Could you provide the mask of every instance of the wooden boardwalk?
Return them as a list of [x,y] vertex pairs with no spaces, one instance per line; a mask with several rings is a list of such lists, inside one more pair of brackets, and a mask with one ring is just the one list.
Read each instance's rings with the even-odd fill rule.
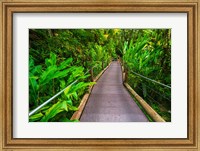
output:
[[120,64],[116,61],[113,61],[110,66],[103,74],[97,82],[98,83],[94,86],[88,101],[82,114],[80,120],[82,122],[148,122],[148,120],[144,114],[137,105],[132,98],[129,93],[123,85],[122,78],[122,73]]

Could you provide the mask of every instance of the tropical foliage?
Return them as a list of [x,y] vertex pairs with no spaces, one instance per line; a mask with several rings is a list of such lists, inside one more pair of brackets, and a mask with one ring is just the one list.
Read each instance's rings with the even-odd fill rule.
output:
[[[122,54],[122,58],[125,69],[128,75],[128,79],[127,80],[130,85],[156,110],[166,121],[170,121],[171,117],[171,89],[169,88],[171,85],[171,31],[168,29],[157,29],[153,30],[134,30],[132,36],[130,40],[124,42],[124,48]],[[142,76],[152,79],[156,81],[167,86],[160,85],[144,78]],[[138,77],[138,74],[143,75]]]
[[[29,111],[31,111],[63,89],[66,90],[60,95],[37,112],[29,117],[29,121],[39,121],[44,122],[48,121],[55,122],[53,121],[71,122],[70,118],[74,112],[78,109],[82,96],[87,92],[89,86],[96,84],[91,81],[91,69],[93,69],[93,77],[97,76],[113,59],[115,60],[119,59],[124,66],[127,74],[127,81],[136,91],[140,95],[166,120],[170,122],[171,98],[171,90],[167,88],[147,80],[133,73],[134,72],[164,84],[170,86],[171,82],[171,33],[170,29],[30,29],[29,32]],[[75,84],[69,85],[75,81]]]

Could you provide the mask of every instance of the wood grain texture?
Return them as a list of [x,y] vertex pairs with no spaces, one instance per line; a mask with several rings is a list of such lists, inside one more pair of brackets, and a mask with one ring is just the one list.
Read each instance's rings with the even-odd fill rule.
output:
[[[28,0],[4,0],[0,2],[1,10],[1,36],[2,48],[0,54],[0,71],[1,75],[0,93],[1,94],[0,101],[0,120],[1,136],[0,140],[1,146],[0,150],[69,150],[111,150],[133,150],[164,151],[169,150],[180,151],[196,151],[200,150],[200,102],[199,104],[200,96],[199,90],[200,86],[200,51],[199,47],[200,29],[200,0],[122,0],[74,0]],[[174,12],[186,12],[188,15],[188,138],[186,139],[110,139],[13,139],[12,136],[12,86],[12,28],[12,14],[15,12],[88,12],[163,12],[167,13]]]
[[4,85],[3,80],[4,82],[3,77],[3,69],[4,71],[3,64],[4,66],[3,61],[3,15],[2,11],[3,11],[2,7],[2,3],[0,3],[0,21],[1,19],[0,28],[0,34],[1,32],[0,37],[0,95],[1,93],[0,100],[0,149],[4,148],[3,147],[3,129],[4,131],[3,123],[4,119],[3,121],[3,113],[2,115],[3,107],[4,94],[3,91],[3,83]]
[[87,102],[89,95],[87,92],[83,97],[80,104],[78,108],[78,111],[77,111],[72,115],[71,120],[79,120],[80,117],[82,113],[86,103],[87,103]]
[[200,90],[200,31],[199,33],[200,29],[200,14],[199,16],[200,12],[200,1],[198,1],[198,9],[197,14],[195,20],[196,18],[197,23],[195,31],[199,31],[194,33],[198,34],[197,35],[195,41],[197,45],[195,46],[197,51],[196,60],[197,70],[196,68],[197,72],[197,77],[196,81],[197,85],[196,89],[197,107],[196,113],[197,117],[196,121],[197,119],[196,125],[195,125],[197,129],[197,132],[195,137],[197,138],[197,147],[199,151],[200,149],[200,127],[199,129],[200,125],[200,92],[199,94]]

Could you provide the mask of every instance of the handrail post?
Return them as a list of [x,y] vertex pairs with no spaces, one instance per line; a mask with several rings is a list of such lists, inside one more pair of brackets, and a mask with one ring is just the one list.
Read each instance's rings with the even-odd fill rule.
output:
[[124,62],[124,71],[125,75],[124,82],[127,82],[128,80],[128,69],[126,64]]
[[128,80],[128,69],[125,68],[125,80],[123,81],[127,82]]
[[93,71],[93,67],[91,67],[90,71],[91,79],[92,83],[94,80]]

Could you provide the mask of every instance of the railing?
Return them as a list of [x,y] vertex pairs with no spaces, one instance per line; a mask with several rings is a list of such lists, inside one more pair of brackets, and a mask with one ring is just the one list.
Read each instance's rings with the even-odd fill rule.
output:
[[[105,67],[109,64],[109,61],[105,62],[107,61],[98,61],[99,63],[97,66],[96,64],[96,69],[98,69],[97,71],[100,69],[101,72],[104,68]],[[91,77],[92,82],[94,80],[94,76],[95,78],[98,74],[98,71],[96,74],[95,70],[93,70],[95,67],[92,67],[90,71]],[[98,67],[99,68],[97,68],[97,67]]]
[[133,71],[130,72],[133,73],[139,76],[152,82],[156,83],[160,85],[171,89],[171,87],[162,83],[158,82],[154,80],[144,76]]
[[54,99],[61,94],[68,88],[77,82],[79,81],[77,80],[76,80],[73,82],[65,88],[49,99],[39,106],[30,112],[29,115],[30,116],[37,112],[37,111],[46,105]]
[[[159,85],[169,90],[170,89],[171,91],[171,86],[164,84],[155,80],[140,74],[135,72],[131,70],[126,67],[123,66],[121,62],[123,73],[124,71],[124,75],[123,78],[124,82],[127,82],[128,78],[128,72],[136,75],[146,80]],[[146,87],[160,96],[165,99],[169,101],[171,101],[169,100],[171,99],[166,96],[162,94],[161,94],[157,91],[151,87],[150,87],[147,85],[143,83]],[[143,88],[139,86],[136,87],[143,91]],[[148,95],[148,96],[151,100],[155,101],[152,97]]]
[[[29,111],[29,116],[33,115],[35,113],[43,107],[49,103],[54,99],[64,92],[66,89],[78,82],[78,80],[76,80],[62,90],[46,101],[30,112]],[[91,70],[97,66],[95,66],[93,67],[83,74],[85,75]]]
[[[128,82],[128,73],[130,73],[135,74],[135,75],[144,79],[148,82],[148,81],[154,83],[163,87],[166,88],[166,91],[171,91],[171,86],[164,84],[148,77],[142,75],[133,71],[132,71],[125,66],[124,68],[125,63],[124,62],[123,64],[121,59],[119,59],[120,62],[122,67],[123,79],[124,84],[127,88],[139,102],[141,106],[142,106],[150,117],[155,121],[161,122],[166,121],[148,104],[147,103],[147,102],[135,92],[127,82]],[[149,86],[143,83],[141,88],[140,85],[138,85],[135,87],[139,89],[143,92],[142,93],[144,92],[143,85],[145,85],[146,89],[152,90],[150,91],[155,93],[154,94],[161,98],[166,100],[171,101],[171,98],[167,97],[167,95],[162,94]],[[167,112],[171,112],[170,111],[170,106],[163,106],[162,101],[157,101],[147,93],[149,91],[145,90],[147,91],[146,94],[145,98],[148,98],[148,101],[151,105],[153,101],[154,102],[155,102],[160,106],[161,106],[166,109]],[[169,108],[169,111],[168,110]]]
[[[167,85],[152,79],[144,76],[140,74],[133,71],[130,71],[130,73],[132,73],[140,77],[145,79],[146,80],[159,85],[163,87],[164,88],[166,88],[165,91],[166,92],[171,90],[171,86]],[[155,89],[150,86],[147,85],[143,83],[141,84],[145,85],[146,89],[152,92],[163,99],[169,101],[171,101],[171,98],[168,98],[170,97],[164,94],[162,94]],[[157,103],[165,108],[167,107],[165,107],[158,102],[162,102],[161,101],[157,101],[149,95],[147,93],[146,96],[148,99],[149,100],[150,100]],[[142,87],[138,85],[137,88],[141,90],[142,91],[143,91],[143,87]]]
[[[54,99],[64,92],[66,89],[78,82],[78,80],[76,80],[62,90],[46,101],[40,105],[30,112],[29,111],[29,116],[33,115],[35,113],[41,109],[43,107],[49,103]],[[92,82],[94,78],[93,77],[93,69],[97,67],[97,65],[93,66],[95,67],[91,67],[91,69],[90,69],[85,73],[83,74],[86,75],[89,71],[91,75],[91,80]]]
[[[80,103],[77,111],[75,112],[74,113],[71,118],[70,120],[79,120],[82,113],[84,109],[86,104],[89,97],[89,93],[90,94],[93,87],[92,85],[89,89],[89,92],[84,95]],[[95,82],[97,82],[97,81],[101,76],[107,69],[108,68],[110,63],[108,63],[108,65],[104,68],[103,69],[95,78],[93,78],[91,79]],[[92,68],[91,71],[93,71]]]

